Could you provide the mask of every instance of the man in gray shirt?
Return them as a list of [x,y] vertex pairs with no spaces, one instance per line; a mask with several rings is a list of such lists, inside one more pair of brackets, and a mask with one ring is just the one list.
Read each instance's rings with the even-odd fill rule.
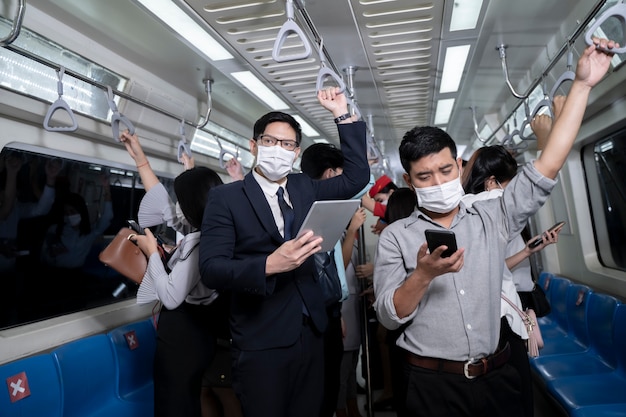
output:
[[[519,377],[514,369],[507,364],[509,353],[508,345],[498,348],[500,321],[500,295],[507,241],[519,234],[527,221],[545,202],[556,183],[555,179],[566,159],[578,132],[591,88],[606,74],[613,53],[602,52],[616,46],[615,42],[595,39],[600,48],[593,46],[586,49],[578,61],[576,76],[560,117],[554,124],[547,145],[538,159],[528,163],[506,188],[501,198],[477,202],[470,208],[460,203],[463,192],[460,182],[461,159],[457,158],[455,142],[443,130],[433,127],[417,127],[406,133],[399,149],[405,181],[417,193],[418,209],[410,217],[395,222],[384,230],[379,239],[374,275],[375,307],[380,323],[392,330],[405,325],[404,333],[398,338],[397,345],[405,350],[406,415],[436,417],[484,415],[497,416],[523,416]],[[447,246],[440,246],[429,254],[424,233],[428,229],[454,231],[459,249],[448,257],[440,257]]]

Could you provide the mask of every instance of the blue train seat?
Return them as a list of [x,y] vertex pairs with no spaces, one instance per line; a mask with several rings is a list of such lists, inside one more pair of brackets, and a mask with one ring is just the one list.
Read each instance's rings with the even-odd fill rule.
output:
[[112,345],[108,336],[103,333],[74,341],[59,347],[52,351],[51,355],[56,361],[61,381],[64,417],[131,417],[148,415],[143,404],[124,401],[117,396],[116,389],[118,370],[113,351]]
[[[617,358],[617,368],[612,371],[588,375],[572,376],[555,379],[548,384],[548,390],[563,406],[570,416],[576,416],[589,415],[598,416],[600,411],[603,410],[605,416],[616,415],[626,407],[626,304],[617,304],[613,321],[612,341]],[[593,304],[599,309],[606,309],[615,305],[615,299],[605,294],[603,302]],[[600,325],[600,323],[590,323],[590,327],[596,324]],[[586,410],[587,407],[595,407]],[[590,414],[594,411],[598,414]]]
[[561,324],[562,320],[560,317],[556,320],[555,325],[549,326],[545,329],[541,328],[544,341],[544,347],[539,354],[543,356],[547,355],[572,353],[585,351],[588,347],[589,343],[589,338],[587,330],[587,312],[588,298],[591,291],[589,287],[570,283],[565,290],[565,295],[563,304],[559,300],[556,304],[556,314],[561,315],[562,306],[565,306],[565,325]]
[[107,333],[112,343],[115,357],[119,371],[117,388],[119,397],[125,400],[147,402],[153,407],[153,363],[156,347],[156,333],[151,318],[116,328]]
[[569,328],[567,320],[567,291],[572,282],[568,279],[563,277],[554,276],[548,282],[548,287],[546,291],[546,295],[550,301],[551,311],[548,315],[539,319],[538,323],[541,328],[544,339],[556,336],[563,336],[568,333]]
[[57,370],[53,357],[48,354],[40,354],[0,365],[0,378],[3,382],[3,391],[0,395],[0,415],[4,416],[19,417],[43,416],[52,417],[62,417],[62,402],[61,387]]
[[[617,366],[617,355],[612,334],[617,300],[605,295],[591,292],[587,286],[574,285],[570,288],[570,292],[578,293],[585,292],[589,293],[587,301],[586,316],[582,318],[582,324],[586,326],[586,333],[589,339],[589,349],[580,353],[540,356],[531,361],[531,368],[538,373],[549,384],[552,380],[568,376],[594,374],[613,371]],[[578,297],[582,302],[582,296]]]
[[549,285],[549,281],[555,276],[551,273],[546,271],[542,271],[539,276],[537,280],[536,285],[540,287],[545,291],[547,291]]

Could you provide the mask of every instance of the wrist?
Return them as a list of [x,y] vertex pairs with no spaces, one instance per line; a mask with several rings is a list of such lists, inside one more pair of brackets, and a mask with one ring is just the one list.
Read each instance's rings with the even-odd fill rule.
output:
[[351,114],[348,112],[343,113],[338,115],[333,114],[337,117],[335,117],[334,120],[335,123],[338,124],[344,121],[348,121],[347,120],[351,121]]
[[138,170],[139,169],[141,168],[149,165],[149,163],[146,159],[146,161],[142,163],[138,163],[136,166]]

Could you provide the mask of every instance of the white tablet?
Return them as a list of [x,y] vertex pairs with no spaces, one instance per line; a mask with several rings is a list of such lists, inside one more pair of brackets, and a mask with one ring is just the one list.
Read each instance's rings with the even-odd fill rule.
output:
[[330,251],[341,237],[343,232],[347,227],[352,217],[360,205],[360,199],[355,200],[333,200],[315,201],[311,207],[301,227],[296,236],[297,238],[307,231],[312,230],[315,235],[323,238],[322,247],[322,251]]

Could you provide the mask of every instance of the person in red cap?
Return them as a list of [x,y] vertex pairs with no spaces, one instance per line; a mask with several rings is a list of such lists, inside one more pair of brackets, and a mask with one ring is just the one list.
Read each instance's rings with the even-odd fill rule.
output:
[[387,175],[381,175],[370,189],[369,192],[362,197],[362,206],[379,218],[376,224],[372,226],[372,233],[379,234],[385,226],[384,219],[387,201],[393,192],[398,188]]

